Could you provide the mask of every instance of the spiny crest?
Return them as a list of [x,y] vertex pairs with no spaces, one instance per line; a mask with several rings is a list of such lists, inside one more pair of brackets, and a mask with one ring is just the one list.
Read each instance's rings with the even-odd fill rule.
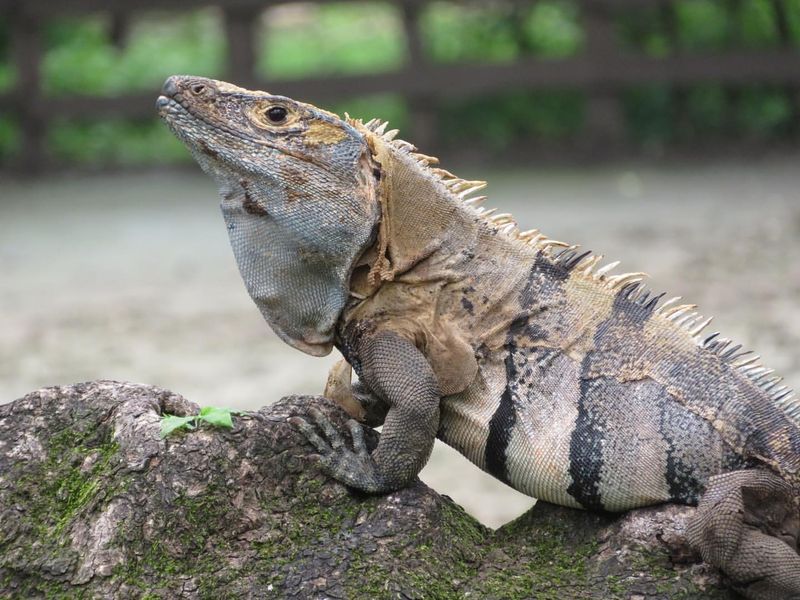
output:
[[407,154],[430,173],[439,179],[455,198],[502,233],[531,246],[536,251],[551,260],[553,264],[582,276],[618,293],[627,300],[654,314],[662,316],[690,334],[698,345],[732,366],[769,394],[770,399],[778,405],[787,415],[800,424],[800,400],[788,386],[779,384],[784,380],[760,363],[760,357],[742,349],[742,345],[733,343],[729,338],[719,338],[719,332],[709,335],[702,333],[712,320],[699,314],[694,304],[678,304],[682,297],[674,297],[662,302],[665,293],[653,295],[643,283],[646,273],[632,272],[613,275],[611,273],[620,263],[615,261],[598,268],[604,257],[588,251],[580,252],[580,247],[549,238],[536,229],[520,231],[511,213],[496,213],[496,209],[486,209],[481,206],[487,196],[472,196],[473,193],[486,187],[486,182],[465,180],[438,166],[439,162],[437,158],[419,153],[414,145],[396,138],[398,129],[387,130],[387,122],[375,119],[365,122],[345,116],[348,123],[366,128],[400,151]]
[[[800,398],[796,397],[793,390],[785,385],[780,385],[784,378],[774,375],[775,370],[766,367],[760,363],[760,357],[751,351],[743,350],[742,344],[735,344],[730,338],[720,338],[720,331],[709,335],[703,332],[712,321],[712,317],[706,318],[696,311],[697,304],[680,304],[681,297],[677,296],[661,302],[665,294],[653,295],[640,280],[634,277],[632,281],[626,282],[620,291],[621,296],[654,314],[658,314],[689,334],[700,347],[716,355],[719,359],[735,368],[768,394],[769,398],[779,406],[787,415],[800,424]],[[625,278],[643,274],[626,274]]]
[[760,363],[760,356],[756,355],[751,351],[742,350],[742,344],[736,344],[728,338],[719,338],[720,333],[716,332],[697,341],[704,348],[715,354],[721,359],[735,367],[755,384],[768,393],[770,398],[776,403],[790,416],[796,420],[800,421],[800,398],[795,397],[793,390],[785,385],[781,385],[783,378],[774,374],[775,370],[766,367]]
[[473,196],[474,193],[486,187],[486,182],[465,180],[438,166],[439,162],[437,158],[419,153],[416,147],[406,141],[395,138],[399,130],[387,130],[387,122],[374,119],[364,122],[352,119],[346,114],[347,121],[354,125],[363,127],[375,134],[401,152],[408,155],[430,174],[439,180],[454,198],[503,234],[531,246],[533,250],[540,253],[557,264],[571,271],[576,271],[611,289],[618,289],[629,283],[641,281],[645,277],[645,273],[629,273],[612,276],[607,274],[620,263],[612,263],[600,269],[594,270],[603,257],[594,255],[586,251],[579,253],[579,247],[549,238],[536,229],[521,232],[511,213],[497,213],[497,208],[487,209],[481,206],[487,199],[485,195]]
[[681,297],[673,297],[661,303],[666,293],[654,295],[642,281],[647,274],[639,272],[610,275],[611,271],[619,265],[619,260],[596,269],[603,257],[586,252],[580,253],[578,245],[567,247],[552,256],[554,263],[570,271],[576,270],[612,289],[618,289],[620,296],[653,314],[658,314],[689,334],[700,347],[714,354],[721,360],[733,367],[768,394],[770,399],[786,414],[800,425],[800,399],[788,385],[781,385],[783,378],[774,374],[775,370],[765,367],[760,361],[760,357],[751,351],[743,350],[741,344],[736,344],[728,338],[720,338],[719,331],[709,335],[703,332],[712,321],[712,317],[705,317],[696,311],[697,304],[680,304]]

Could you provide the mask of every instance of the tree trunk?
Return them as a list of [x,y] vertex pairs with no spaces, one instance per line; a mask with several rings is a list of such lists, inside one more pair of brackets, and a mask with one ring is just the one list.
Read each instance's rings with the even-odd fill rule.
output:
[[385,496],[362,496],[323,476],[309,456],[313,450],[286,419],[315,405],[341,425],[347,416],[328,399],[291,396],[257,412],[235,417],[233,430],[205,427],[160,439],[160,414],[195,414],[198,407],[175,393],[149,386],[106,381],[39,390],[0,408],[0,598],[540,598],[733,598],[720,590],[717,573],[694,561],[681,536],[691,508],[671,506],[633,511],[622,517],[592,514],[540,503],[517,520],[494,532],[479,524],[454,503],[420,483]]

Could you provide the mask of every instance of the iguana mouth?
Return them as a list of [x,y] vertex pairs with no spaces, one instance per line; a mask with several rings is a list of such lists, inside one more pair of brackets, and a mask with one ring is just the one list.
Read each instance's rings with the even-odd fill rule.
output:
[[[159,115],[171,125],[173,120],[176,116],[173,111],[190,117],[199,121],[215,130],[239,137],[242,137],[254,142],[260,142],[263,140],[257,140],[239,131],[235,131],[205,118],[198,112],[191,109],[189,102],[180,102],[175,99],[160,95],[156,101],[156,107],[159,111]],[[175,129],[180,129],[176,125]]]

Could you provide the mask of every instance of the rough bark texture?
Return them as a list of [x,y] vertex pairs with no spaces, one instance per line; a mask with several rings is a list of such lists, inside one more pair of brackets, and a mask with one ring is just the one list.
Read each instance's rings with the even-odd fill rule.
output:
[[361,496],[319,475],[304,437],[285,421],[292,414],[304,415],[312,403],[341,425],[346,415],[327,399],[292,396],[257,412],[234,418],[233,430],[204,428],[159,439],[160,414],[194,414],[198,407],[175,393],[149,386],[105,381],[39,390],[0,408],[0,598],[150,598],[733,598],[719,588],[718,575],[693,559],[681,537],[690,508],[672,506],[634,511],[622,517],[596,515],[540,503],[524,516],[492,533],[450,501],[419,482],[407,489],[384,496]]

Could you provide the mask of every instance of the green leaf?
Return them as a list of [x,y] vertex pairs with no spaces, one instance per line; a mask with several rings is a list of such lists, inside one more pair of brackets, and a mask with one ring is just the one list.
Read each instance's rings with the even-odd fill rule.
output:
[[160,433],[162,438],[165,438],[173,432],[179,429],[194,429],[195,426],[193,422],[198,418],[195,416],[188,416],[182,417],[171,415],[163,415],[161,422],[161,429]]
[[217,426],[232,428],[233,426],[231,415],[237,412],[229,408],[224,408],[208,406],[203,408],[202,407],[198,418],[212,425]]

